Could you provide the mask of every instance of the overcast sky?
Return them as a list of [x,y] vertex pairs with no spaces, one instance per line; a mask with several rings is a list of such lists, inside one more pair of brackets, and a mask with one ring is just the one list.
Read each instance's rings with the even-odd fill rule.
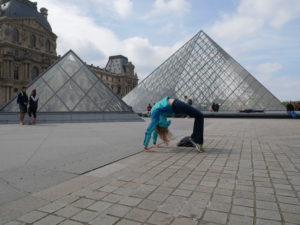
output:
[[62,55],[70,49],[74,50],[85,62],[104,68],[110,55],[121,54],[128,57],[136,67],[136,72],[141,80],[149,74],[196,33],[203,30],[254,76],[277,97],[281,100],[300,100],[300,0],[62,0],[37,0],[38,8],[45,7],[49,10],[48,18],[54,33],[58,36],[57,47],[58,54]]

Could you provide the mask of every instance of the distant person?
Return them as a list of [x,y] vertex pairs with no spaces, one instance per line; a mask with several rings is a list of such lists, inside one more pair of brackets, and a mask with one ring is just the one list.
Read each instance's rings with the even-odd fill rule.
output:
[[150,112],[152,108],[151,104],[149,103],[147,107],[146,108],[147,112],[147,116],[150,116]]
[[186,96],[184,96],[184,102],[188,104],[188,102],[189,98]]
[[167,120],[167,116],[172,116],[176,114],[185,114],[195,118],[194,123],[193,132],[190,138],[191,142],[196,149],[196,150],[200,152],[204,152],[203,145],[204,118],[202,113],[193,107],[186,103],[176,99],[172,99],[167,96],[158,102],[152,107],[151,114],[151,121],[146,131],[144,141],[144,150],[147,152],[154,152],[148,148],[149,143],[152,135],[153,144],[157,147],[156,143],[158,135],[162,139],[164,143],[168,145],[170,133],[168,128],[171,123],[172,122]]
[[293,105],[290,100],[286,106],[287,113],[291,115],[290,116],[293,118],[296,118],[297,117],[297,113],[296,115],[295,110]]
[[215,105],[215,112],[218,112],[219,110],[219,104],[217,102]]
[[213,102],[211,106],[211,111],[214,112],[216,111],[216,104]]
[[189,98],[187,102],[187,104],[192,105],[193,103],[192,99]]
[[22,87],[21,92],[18,94],[17,99],[17,104],[19,104],[19,111],[20,109],[19,117],[20,125],[24,125],[25,124],[24,122],[25,114],[27,113],[28,101],[28,97],[26,91],[26,87]]
[[30,123],[31,124],[35,124],[36,122],[37,114],[36,114],[38,106],[38,102],[39,98],[37,95],[35,88],[34,91],[33,89],[29,98],[29,105],[28,112]]

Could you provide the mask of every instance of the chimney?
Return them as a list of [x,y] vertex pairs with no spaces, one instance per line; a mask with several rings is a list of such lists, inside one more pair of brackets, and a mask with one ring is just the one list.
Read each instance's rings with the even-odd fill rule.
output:
[[48,15],[48,9],[47,9],[43,7],[43,8],[40,9],[40,13],[47,19]]

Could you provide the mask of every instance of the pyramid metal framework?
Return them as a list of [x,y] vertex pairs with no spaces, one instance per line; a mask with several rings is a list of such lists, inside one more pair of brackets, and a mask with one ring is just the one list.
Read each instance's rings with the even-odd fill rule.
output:
[[[132,112],[132,109],[128,106],[112,92],[112,90],[105,85],[86,65],[71,49],[61,59],[45,72],[34,80],[28,87],[27,93],[31,93],[32,89],[36,89],[39,96],[39,105],[38,112]],[[19,112],[19,111],[16,97],[0,110],[2,112]]]
[[235,111],[245,109],[284,110],[283,106],[279,100],[228,54],[206,34],[201,31],[185,44],[164,62],[147,77],[135,88],[123,98],[126,103],[133,107],[134,111],[139,112],[145,111],[146,107],[149,103],[153,104],[166,96],[173,98],[182,99],[187,96],[193,100],[193,105],[199,109],[204,111],[208,110],[213,102],[220,104],[220,111]]

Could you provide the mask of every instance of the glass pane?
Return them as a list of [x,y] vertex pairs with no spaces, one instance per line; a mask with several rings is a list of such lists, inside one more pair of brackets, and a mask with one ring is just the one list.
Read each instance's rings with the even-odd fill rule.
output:
[[57,94],[62,100],[68,108],[72,111],[75,106],[80,100],[83,96],[84,94],[78,86],[71,80],[67,82],[62,89],[61,88]]
[[60,61],[59,64],[62,68],[69,76],[73,76],[80,68],[83,64],[73,53],[69,53],[68,55],[63,58],[64,59]]
[[95,75],[90,72],[86,67],[82,67],[76,74],[77,75],[74,75],[73,79],[78,85],[81,88],[86,92],[89,90],[98,79]]
[[65,112],[69,111],[59,98],[57,96],[53,96],[49,101],[49,102],[42,107],[39,111],[42,112]]
[[76,107],[74,110],[74,111],[87,112],[100,111],[99,109],[88,96],[85,96]]
[[43,77],[42,75],[42,79],[56,92],[59,88],[63,86],[65,82],[69,79],[69,77],[60,67],[56,65],[57,66],[52,67]]

